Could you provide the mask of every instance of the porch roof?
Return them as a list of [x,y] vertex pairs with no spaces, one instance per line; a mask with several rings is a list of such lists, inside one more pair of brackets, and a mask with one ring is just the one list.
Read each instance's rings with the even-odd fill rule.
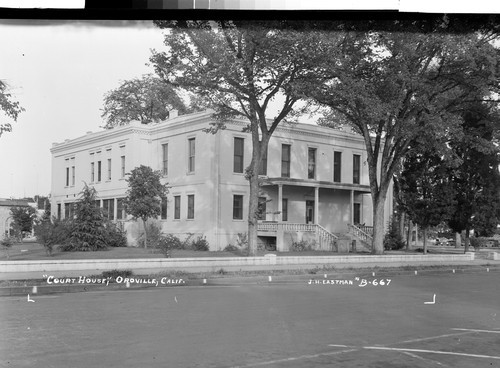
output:
[[277,177],[273,178],[265,177],[261,177],[260,180],[262,186],[285,185],[292,186],[313,187],[344,190],[366,193],[371,193],[369,185],[354,184],[348,183],[341,183],[326,181],[322,181],[310,179],[303,179],[291,178]]

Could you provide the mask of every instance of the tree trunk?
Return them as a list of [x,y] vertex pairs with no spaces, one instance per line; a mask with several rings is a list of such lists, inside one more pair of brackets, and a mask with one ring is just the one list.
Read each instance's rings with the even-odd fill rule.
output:
[[148,220],[143,218],[142,221],[143,219],[144,233],[144,248],[147,249],[147,240],[148,242],[147,234],[147,230],[146,221]]
[[250,188],[249,199],[248,222],[248,256],[255,256],[257,252],[258,230],[258,220],[257,216],[258,206],[259,186],[258,175],[256,174],[252,174],[249,179]]
[[411,235],[411,230],[412,224],[410,219],[408,217],[408,226],[406,240],[406,248],[408,251],[410,247]]
[[455,248],[460,248],[461,246],[461,234],[460,232],[456,232],[455,235]]
[[406,217],[404,212],[400,212],[399,215],[399,230],[401,238],[404,239],[405,235],[405,223]]
[[427,254],[427,228],[423,228],[422,232],[423,236],[423,254]]
[[467,253],[469,251],[470,237],[470,230],[468,229],[466,229],[465,246],[464,252]]
[[372,254],[383,254],[384,250],[383,242],[384,238],[384,230],[385,226],[384,222],[385,198],[381,196],[377,196],[380,198],[374,199],[373,204],[373,233]]

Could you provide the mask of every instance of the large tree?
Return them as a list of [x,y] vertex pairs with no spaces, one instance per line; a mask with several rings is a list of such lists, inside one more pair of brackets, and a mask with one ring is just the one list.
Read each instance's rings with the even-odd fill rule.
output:
[[[19,106],[19,102],[13,101],[10,93],[8,93],[8,85],[4,81],[0,80],[0,109],[6,116],[15,121],[17,121],[18,115],[25,109]],[[12,129],[11,122],[0,122],[0,138],[3,132],[10,132]]]
[[[388,23],[386,29],[342,32],[344,40],[339,47],[337,31],[324,32],[323,41],[316,46],[316,57],[323,55],[323,61],[310,75],[310,82],[303,85],[305,93],[327,109],[325,116],[326,125],[347,124],[363,136],[366,148],[369,179],[373,204],[374,233],[372,251],[377,254],[383,253],[384,205],[392,177],[400,168],[401,161],[410,150],[412,141],[424,131],[437,138],[459,131],[462,118],[460,111],[464,103],[479,99],[497,100],[499,84],[498,49],[493,45],[499,38],[497,33],[486,34],[479,32],[459,33],[446,31],[446,21],[430,26],[424,22],[410,22],[400,21]],[[332,58],[341,47],[342,58]]]
[[498,212],[500,207],[500,175],[499,171],[500,159],[500,151],[497,138],[500,127],[500,112],[491,109],[488,102],[476,102],[464,106],[462,125],[464,135],[451,140],[450,145],[461,162],[460,168],[450,171],[449,180],[456,193],[455,199],[456,203],[455,209],[448,223],[452,230],[459,233],[465,230],[466,234],[465,244],[467,251],[469,243],[468,239],[470,230],[475,229],[481,235],[491,235],[493,231],[497,227],[499,220]]
[[126,125],[134,120],[147,124],[167,119],[169,116],[169,111],[174,109],[179,111],[181,114],[191,111],[177,94],[172,87],[157,77],[150,75],[145,75],[139,78],[123,81],[119,87],[108,92],[104,98],[104,106],[102,110],[102,115],[106,123],[104,128],[110,129],[116,126]]
[[[297,103],[301,97],[294,88],[295,81],[305,74],[311,54],[307,54],[305,45],[311,44],[308,33],[303,33],[290,28],[285,28],[285,22],[221,21],[155,21],[156,26],[166,30],[164,42],[168,49],[163,52],[153,52],[151,61],[158,75],[173,86],[202,98],[205,104],[213,109],[215,121],[209,130],[214,132],[223,127],[225,122],[234,117],[243,118],[249,122],[245,130],[251,135],[252,149],[251,164],[246,169],[246,177],[249,181],[248,232],[249,254],[255,254],[257,247],[257,234],[259,182],[258,174],[262,159],[267,149],[269,140],[280,123],[293,119],[298,111]],[[271,103],[276,111],[275,117],[271,117]]]
[[127,180],[129,188],[124,202],[127,213],[131,215],[135,219],[141,218],[144,226],[144,234],[145,238],[144,245],[147,249],[147,220],[150,218],[157,218],[161,213],[161,202],[167,200],[168,188],[168,184],[161,184],[162,171],[153,171],[153,169],[147,166],[142,165],[133,169],[127,176]]

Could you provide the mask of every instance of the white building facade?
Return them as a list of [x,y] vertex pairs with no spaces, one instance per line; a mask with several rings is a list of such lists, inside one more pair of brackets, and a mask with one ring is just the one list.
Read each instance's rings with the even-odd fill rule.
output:
[[[236,243],[239,236],[247,232],[247,220],[249,188],[244,172],[251,160],[251,135],[242,131],[247,124],[244,120],[228,122],[225,129],[213,134],[204,132],[211,121],[211,111],[179,116],[174,116],[159,124],[143,125],[137,122],[96,133],[89,132],[85,136],[59,143],[54,143],[52,149],[52,175],[51,198],[52,214],[61,218],[72,216],[72,203],[76,202],[85,182],[97,190],[100,205],[112,220],[120,222],[127,231],[129,243],[133,244],[139,232],[139,224],[124,213],[123,202],[127,189],[126,174],[136,167],[144,165],[163,172],[162,181],[170,186],[168,201],[162,205],[162,213],[158,221],[164,231],[183,238],[191,234],[205,236],[210,245],[210,250],[223,250],[227,245]],[[372,222],[372,206],[363,138],[356,134],[307,124],[294,124],[279,126],[271,139],[260,177],[262,181],[260,237],[262,241],[276,246],[278,250],[288,250],[291,243],[311,234],[314,241],[326,236],[329,242],[317,247],[328,251],[333,245],[331,241],[339,234],[348,233],[356,224],[355,230],[369,233]],[[388,195],[386,206],[386,223],[392,211],[392,196]]]

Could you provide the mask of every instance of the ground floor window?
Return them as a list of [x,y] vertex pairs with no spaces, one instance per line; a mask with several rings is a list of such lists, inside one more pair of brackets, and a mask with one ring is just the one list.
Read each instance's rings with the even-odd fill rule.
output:
[[181,200],[180,196],[174,196],[174,219],[180,219],[180,210]]
[[165,200],[161,202],[161,219],[167,219],[167,201]]
[[288,221],[288,199],[284,198],[282,200],[282,221]]
[[118,198],[117,201],[117,220],[122,220],[126,219],[126,215],[124,203],[124,198]]
[[103,202],[103,208],[104,216],[110,220],[114,220],[114,199],[104,199]]
[[187,219],[194,219],[194,195],[188,195],[188,204]]
[[242,220],[243,218],[243,195],[234,195],[233,198],[233,219],[238,220]]

